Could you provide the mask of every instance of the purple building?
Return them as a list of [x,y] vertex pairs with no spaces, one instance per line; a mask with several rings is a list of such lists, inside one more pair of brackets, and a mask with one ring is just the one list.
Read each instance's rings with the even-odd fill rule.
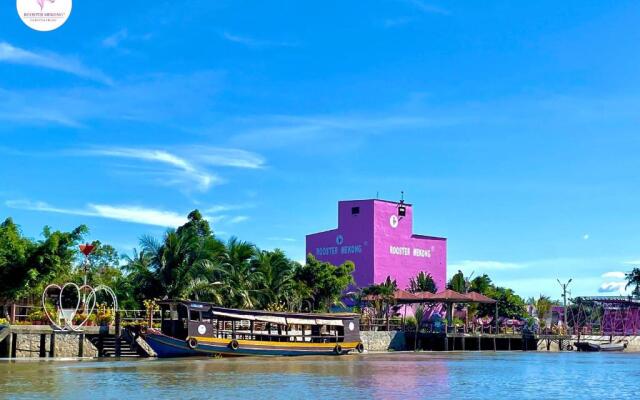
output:
[[432,274],[439,290],[445,289],[446,271],[446,238],[413,234],[413,210],[410,204],[371,199],[364,200],[340,201],[338,205],[338,228],[332,230],[306,235],[306,252],[314,255],[317,259],[338,265],[350,259],[355,265],[354,278],[358,287],[364,287],[374,283],[382,283],[388,276],[396,280],[399,288],[404,289],[408,286],[410,278],[414,277],[421,271]]

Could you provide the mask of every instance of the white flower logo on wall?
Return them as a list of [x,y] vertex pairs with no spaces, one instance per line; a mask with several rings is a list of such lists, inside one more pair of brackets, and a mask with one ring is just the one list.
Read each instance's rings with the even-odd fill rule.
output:
[[65,23],[71,14],[72,6],[72,0],[17,0],[16,3],[17,12],[23,22],[32,29],[39,31],[51,31],[57,29]]

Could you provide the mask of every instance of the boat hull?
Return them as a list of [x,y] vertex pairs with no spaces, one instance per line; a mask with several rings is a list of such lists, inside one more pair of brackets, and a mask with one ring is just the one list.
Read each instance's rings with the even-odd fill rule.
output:
[[626,347],[624,343],[600,343],[580,342],[576,342],[575,345],[578,351],[593,352],[617,352],[624,351]]
[[235,350],[231,339],[200,337],[191,338],[192,346],[187,341],[167,336],[159,332],[148,332],[143,336],[151,348],[156,352],[157,356],[162,358],[171,357],[210,356],[218,355],[227,356],[292,356],[315,355],[338,355],[347,354],[357,348],[359,342],[336,343],[277,342],[244,340],[237,340]]

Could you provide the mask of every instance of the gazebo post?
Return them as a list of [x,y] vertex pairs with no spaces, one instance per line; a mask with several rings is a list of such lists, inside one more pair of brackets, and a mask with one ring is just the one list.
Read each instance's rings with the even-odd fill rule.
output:
[[405,327],[406,313],[407,304],[404,304],[404,310],[402,322],[402,329],[403,333],[405,331]]
[[495,324],[496,334],[500,333],[499,332],[498,315],[498,303],[496,300],[495,307]]

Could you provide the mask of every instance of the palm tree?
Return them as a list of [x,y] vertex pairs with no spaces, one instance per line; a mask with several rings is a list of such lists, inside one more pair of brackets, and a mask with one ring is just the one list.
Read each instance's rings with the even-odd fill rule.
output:
[[635,286],[635,287],[632,292],[632,294],[636,296],[640,296],[640,268],[636,267],[638,268],[635,268],[630,272],[626,274],[626,278],[628,281],[627,286],[626,284],[625,289],[629,287],[630,286]]
[[227,306],[246,308],[254,308],[258,303],[259,290],[257,290],[257,282],[259,278],[259,274],[255,273],[251,261],[255,253],[255,246],[247,242],[239,241],[236,237],[232,237],[226,244],[224,250],[218,257],[215,263],[208,261],[203,262],[210,268],[217,280],[222,282],[221,289]]
[[294,286],[293,284],[294,266],[292,262],[286,258],[285,254],[281,250],[277,249],[273,251],[261,251],[256,249],[255,257],[252,260],[252,268],[255,274],[259,277],[261,289],[259,295],[261,299],[261,307],[265,308],[279,304],[286,304],[288,309],[292,308],[290,303]]
[[408,291],[412,293],[421,292],[437,293],[437,286],[430,273],[426,273],[422,271],[414,278],[410,278],[409,286]]

